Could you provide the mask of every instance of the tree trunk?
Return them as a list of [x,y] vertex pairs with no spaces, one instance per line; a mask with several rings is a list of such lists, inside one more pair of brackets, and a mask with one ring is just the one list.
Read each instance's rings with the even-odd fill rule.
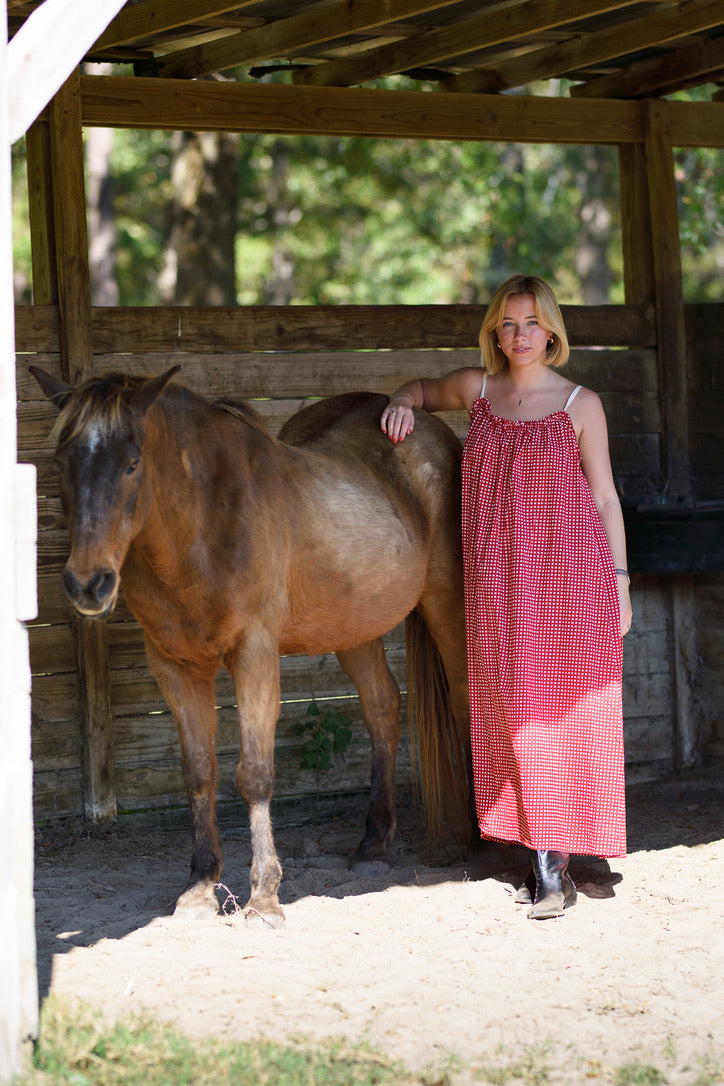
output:
[[86,185],[91,292],[94,305],[118,306],[119,294],[115,265],[116,233],[113,209],[113,188],[110,170],[110,161],[113,143],[113,130],[90,127],[85,134]]
[[576,268],[581,285],[584,306],[610,303],[611,275],[608,253],[612,219],[609,201],[612,188],[608,170],[594,146],[581,149],[585,154],[582,172],[579,174],[578,187],[583,196],[580,208],[580,234],[575,258]]
[[236,304],[235,247],[237,223],[237,154],[238,136],[231,134],[183,132],[175,138],[176,152],[172,174],[175,196],[174,222],[159,284],[162,304],[217,306]]

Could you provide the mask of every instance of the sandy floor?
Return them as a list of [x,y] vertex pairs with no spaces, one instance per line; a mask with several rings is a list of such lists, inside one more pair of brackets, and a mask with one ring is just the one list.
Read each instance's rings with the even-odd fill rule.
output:
[[[615,1069],[632,1062],[657,1067],[669,1083],[702,1084],[724,1081],[724,781],[704,771],[628,791],[629,855],[625,860],[572,863],[580,901],[559,920],[530,922],[512,894],[525,873],[523,853],[488,847],[472,858],[428,852],[412,803],[403,806],[389,871],[362,879],[350,873],[346,861],[361,835],[364,811],[322,824],[277,827],[276,840],[285,875],[280,896],[287,920],[284,931],[250,928],[235,914],[194,921],[172,916],[173,900],[186,881],[191,840],[186,830],[150,830],[121,825],[91,831],[81,825],[37,829],[36,872],[38,963],[42,996],[51,991],[82,1000],[116,1017],[148,1007],[192,1035],[213,1034],[229,1039],[306,1037],[362,1040],[414,1069],[447,1066],[450,1054],[458,1057],[456,1082],[480,1081],[481,1068],[511,1066],[534,1054],[554,1082],[613,1081]],[[249,843],[246,828],[224,832],[225,886],[244,903],[248,886]]]

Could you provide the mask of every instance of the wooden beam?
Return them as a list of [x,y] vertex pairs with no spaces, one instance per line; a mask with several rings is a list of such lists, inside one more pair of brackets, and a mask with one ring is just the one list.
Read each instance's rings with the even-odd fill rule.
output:
[[[724,148],[724,101],[697,103],[670,101],[668,105],[668,121],[673,147],[711,147]],[[691,110],[687,109],[690,106],[704,107]]]
[[55,230],[52,179],[52,165],[49,124],[46,115],[35,122],[26,133],[26,150],[28,185],[29,215],[31,241],[33,300],[35,305],[55,304],[58,300],[58,274],[55,244]]
[[688,2],[615,25],[607,29],[578,36],[557,46],[547,46],[534,52],[502,62],[493,68],[481,68],[450,79],[443,84],[445,90],[467,93],[495,93],[581,69],[623,55],[678,39],[721,24],[722,20],[721,0],[688,0]]
[[364,51],[361,55],[332,61],[311,67],[295,74],[294,79],[298,84],[348,86],[362,83],[378,77],[442,61],[446,58],[526,37],[576,19],[584,18],[630,5],[632,0],[524,0],[524,2],[504,8],[497,4],[490,10],[444,27],[418,34],[407,40]]
[[[124,341],[132,353],[177,350],[181,352],[215,352],[234,353],[251,350],[368,350],[375,347],[400,349],[475,348],[485,306],[456,304],[427,306],[245,306],[223,307],[95,307],[92,312],[94,355],[114,353]],[[570,340],[578,346],[599,346],[649,348],[656,344],[656,331],[651,304],[616,306],[563,306],[563,313]],[[33,305],[15,307],[16,351],[31,353],[56,353],[59,349],[58,307]]]
[[709,41],[699,41],[685,45],[662,56],[638,62],[617,71],[571,87],[571,94],[575,97],[640,98],[661,95],[673,90],[724,78],[724,37]]
[[83,124],[97,126],[212,131],[435,139],[483,140],[547,143],[590,143],[594,132],[597,144],[616,144],[643,139],[640,114],[637,103],[519,96],[452,96],[412,91],[311,87],[207,81],[167,80],[125,77],[81,76]]
[[385,24],[394,17],[396,21],[451,4],[456,0],[393,0],[357,0],[353,5],[347,0],[340,0],[336,3],[324,5],[255,29],[247,30],[204,45],[191,47],[157,62],[155,66],[156,73],[166,77],[198,77],[256,61],[282,57],[310,46],[352,33],[360,32]]
[[[475,305],[401,306],[337,306],[159,307],[97,307],[93,309],[93,339],[95,355],[117,352],[119,343],[128,342],[128,350],[137,353],[169,350],[170,345],[177,351],[334,350],[405,348],[475,348],[485,308]],[[605,346],[653,347],[656,335],[651,306],[562,306],[570,340],[578,346]],[[22,349],[26,323],[29,334],[39,345],[30,314],[26,322],[22,317],[26,307],[18,308],[18,350]],[[49,308],[47,335],[52,338],[54,326]]]
[[[56,257],[58,272],[58,296],[60,320],[62,369],[64,378],[72,384],[91,371],[92,365],[91,305],[79,78],[77,71],[55,97],[49,108],[50,142],[52,165]],[[74,620],[81,695],[80,712],[85,757],[83,767],[86,816],[94,821],[116,818],[116,798],[113,780],[113,752],[111,699],[107,636],[104,624],[80,617]]]
[[205,17],[214,17],[230,11],[237,11],[257,1],[255,0],[236,0],[232,3],[227,0],[143,0],[135,5],[124,7],[95,43],[91,51],[95,53],[164,32],[192,22],[203,22]]
[[660,394],[663,414],[662,455],[662,472],[665,482],[665,493],[670,502],[686,507],[692,500],[692,488],[689,465],[688,430],[688,390],[686,356],[686,342],[675,168],[667,102],[647,101],[642,106],[645,133],[644,152],[649,196],[659,363]]
[[7,88],[11,138],[13,142],[23,135],[81,61],[94,40],[123,5],[124,0],[45,0],[28,17],[7,47],[4,84]]

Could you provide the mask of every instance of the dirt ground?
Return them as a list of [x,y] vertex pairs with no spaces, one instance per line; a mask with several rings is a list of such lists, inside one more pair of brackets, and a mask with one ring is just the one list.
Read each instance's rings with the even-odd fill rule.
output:
[[[186,829],[150,829],[120,824],[94,831],[80,823],[37,829],[36,870],[37,947],[41,997],[50,991],[82,1000],[114,1017],[148,1008],[192,1036],[213,1035],[228,1039],[342,1038],[364,1042],[413,1070],[454,1067],[456,1083],[479,1081],[484,1068],[523,1066],[533,1053],[553,1082],[613,1081],[622,1064],[656,1067],[665,1079],[639,1078],[630,1081],[699,1084],[724,1081],[724,782],[710,769],[628,789],[629,856],[609,863],[573,858],[572,872],[580,890],[578,904],[560,919],[533,923],[512,897],[526,871],[524,853],[490,846],[471,857],[429,851],[413,802],[403,803],[389,870],[360,877],[348,870],[347,859],[361,836],[365,809],[322,823],[276,826],[275,837],[285,873],[280,896],[287,920],[284,930],[247,927],[238,914],[195,919],[172,916],[174,898],[186,882],[191,837]],[[245,827],[224,830],[225,886],[244,904],[248,887],[249,837]]]

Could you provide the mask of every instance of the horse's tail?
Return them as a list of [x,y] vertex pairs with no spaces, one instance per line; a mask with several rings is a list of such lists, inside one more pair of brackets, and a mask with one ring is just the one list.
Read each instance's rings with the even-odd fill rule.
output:
[[438,649],[422,617],[415,609],[406,617],[406,645],[410,755],[420,785],[428,832],[433,840],[440,838],[444,817],[454,834],[464,842],[470,839],[471,815],[470,771],[468,745],[457,725],[451,710],[448,683]]

